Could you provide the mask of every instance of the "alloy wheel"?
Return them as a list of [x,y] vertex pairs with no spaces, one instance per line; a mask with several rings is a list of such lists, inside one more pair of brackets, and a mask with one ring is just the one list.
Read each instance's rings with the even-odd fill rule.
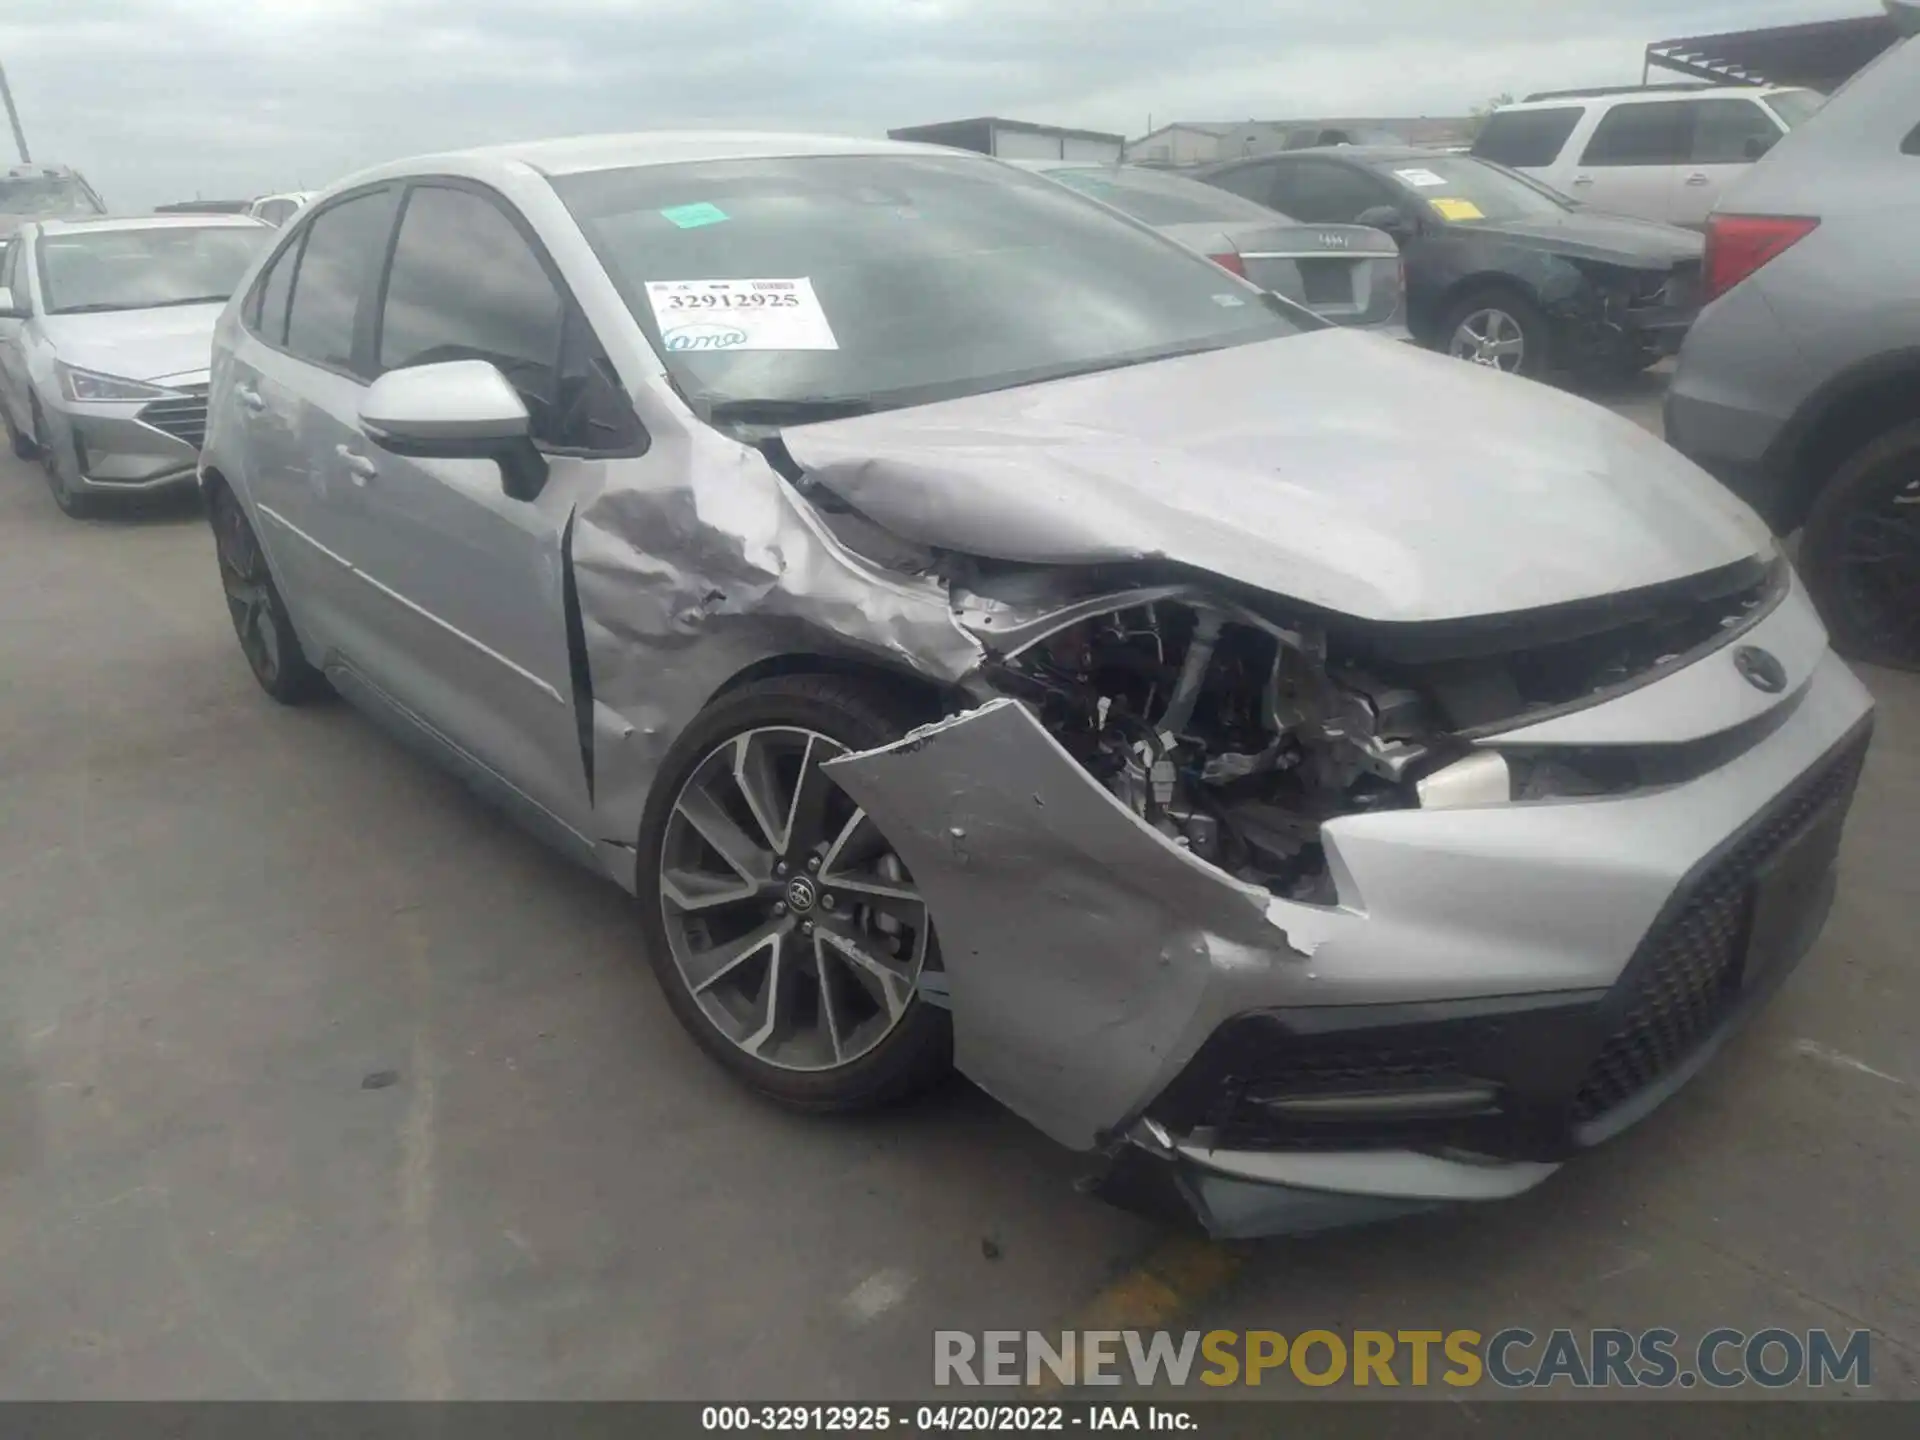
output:
[[1878,503],[1860,503],[1844,520],[1841,544],[1845,592],[1861,628],[1878,655],[1911,663],[1920,659],[1920,474],[1882,494]]
[[249,664],[263,684],[270,686],[278,679],[281,663],[279,636],[274,618],[271,584],[263,554],[239,506],[229,499],[219,504],[215,528],[218,569],[235,631]]
[[1449,341],[1449,352],[1453,357],[1509,373],[1519,372],[1526,360],[1524,332],[1515,317],[1503,310],[1490,307],[1473,312],[1462,319]]
[[768,1065],[795,1071],[826,1071],[850,1064],[882,1043],[906,1015],[932,939],[929,912],[905,867],[874,823],[820,767],[847,750],[828,736],[800,727],[765,726],[739,733],[709,751],[676,797],[660,852],[661,912],[671,954],[688,991],[714,1028],[739,1050]]

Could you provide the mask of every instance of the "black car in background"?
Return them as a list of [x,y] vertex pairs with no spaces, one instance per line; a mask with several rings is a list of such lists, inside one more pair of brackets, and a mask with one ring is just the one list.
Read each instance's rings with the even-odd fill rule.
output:
[[1470,156],[1400,147],[1343,146],[1265,156],[1207,167],[1196,177],[1309,223],[1355,223],[1385,230],[1397,239],[1406,265],[1408,327],[1422,344],[1474,362],[1531,377],[1559,369],[1594,376],[1630,374],[1676,351],[1699,306],[1703,237],[1675,227],[1596,212],[1510,170]]

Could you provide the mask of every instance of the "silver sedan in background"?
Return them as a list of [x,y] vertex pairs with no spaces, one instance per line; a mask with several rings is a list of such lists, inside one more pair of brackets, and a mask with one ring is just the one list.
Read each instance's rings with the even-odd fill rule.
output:
[[214,326],[222,308],[273,231],[247,217],[152,217],[126,219],[48,220],[22,226],[0,263],[0,412],[14,455],[40,458],[57,503],[70,515],[82,514],[100,498],[191,484],[205,426],[208,365]]
[[1071,160],[1010,161],[1109,205],[1212,259],[1215,263],[1309,309],[1337,325],[1389,330],[1395,338],[1406,338],[1403,270],[1396,241],[1383,231],[1359,224],[1306,225],[1256,202],[1187,177],[1138,166]]

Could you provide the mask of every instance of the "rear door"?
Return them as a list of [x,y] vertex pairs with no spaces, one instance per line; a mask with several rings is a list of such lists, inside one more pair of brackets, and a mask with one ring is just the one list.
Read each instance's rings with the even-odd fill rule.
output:
[[1756,101],[1743,97],[1705,98],[1689,102],[1693,114],[1688,161],[1678,184],[1670,218],[1672,223],[1702,229],[1725,188],[1778,142],[1783,133],[1778,121]]
[[577,694],[568,631],[567,533],[576,504],[600,489],[610,456],[640,454],[645,438],[606,357],[552,262],[525,220],[494,192],[466,181],[415,182],[402,210],[374,340],[377,371],[466,358],[497,365],[525,400],[550,473],[540,494],[529,502],[507,497],[495,461],[408,458],[377,450],[357,434],[351,442],[374,468],[359,494],[364,523],[354,541],[352,559],[384,609],[376,681],[454,745],[568,829],[584,834],[591,810],[582,691]]
[[1675,210],[1675,194],[1691,149],[1693,117],[1692,101],[1622,101],[1614,103],[1599,120],[1564,190],[1574,198],[1598,210],[1669,223]]
[[[32,433],[26,398],[23,341],[24,320],[0,318],[0,405],[4,405],[14,427],[22,434]],[[27,239],[17,231],[6,244],[4,255],[0,255],[0,287],[9,290],[16,305],[24,306],[30,301],[26,270],[21,260],[27,249]]]
[[355,456],[359,403],[370,379],[367,360],[374,284],[390,238],[399,188],[387,184],[342,196],[311,216],[279,259],[298,249],[297,263],[289,270],[285,330],[278,328],[279,262],[262,274],[260,331],[236,354],[234,400],[248,417],[250,466],[247,482],[261,519],[260,537],[295,592],[286,598],[300,620],[315,632],[322,664],[336,652],[356,655],[380,646],[381,615],[353,576],[350,557],[362,510],[359,496],[366,479]]

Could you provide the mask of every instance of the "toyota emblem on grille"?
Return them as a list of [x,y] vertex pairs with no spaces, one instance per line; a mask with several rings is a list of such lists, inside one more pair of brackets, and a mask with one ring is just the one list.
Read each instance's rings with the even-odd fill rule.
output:
[[1736,650],[1733,657],[1736,668],[1749,684],[1766,694],[1778,694],[1787,687],[1787,674],[1779,660],[1766,650],[1752,646],[1744,646]]

